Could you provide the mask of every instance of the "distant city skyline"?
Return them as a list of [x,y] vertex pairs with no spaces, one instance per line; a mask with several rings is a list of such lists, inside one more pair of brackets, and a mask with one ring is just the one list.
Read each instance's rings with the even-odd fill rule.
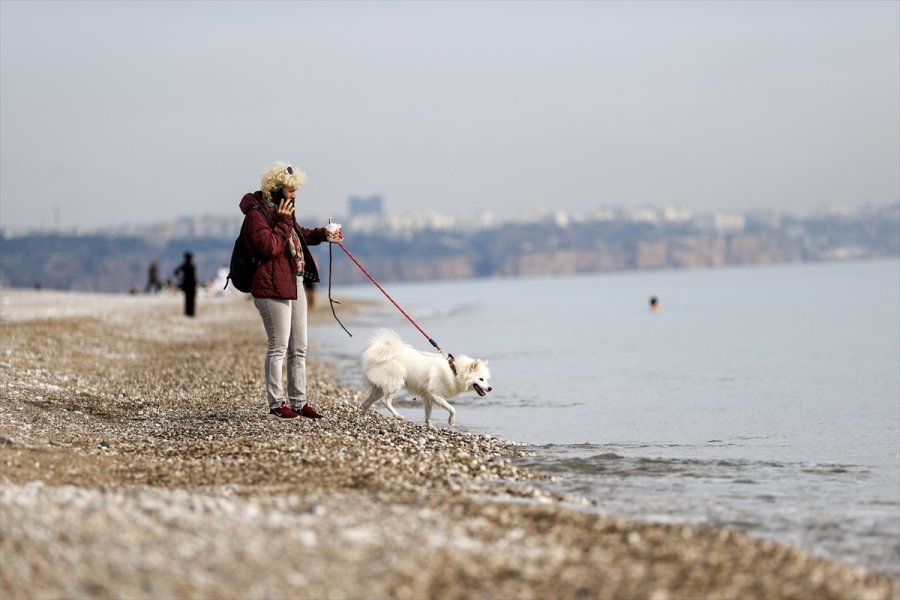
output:
[[828,205],[884,205],[900,201],[900,2],[377,2],[53,2],[0,0],[0,227],[80,227],[159,222],[200,214],[233,215],[243,193],[258,189],[258,174],[276,159],[290,162],[310,175],[297,209],[303,214],[325,215],[346,212],[348,198],[381,196],[385,213],[489,211],[502,220],[536,209],[586,212],[604,207],[675,206],[696,212],[769,210],[803,214]]

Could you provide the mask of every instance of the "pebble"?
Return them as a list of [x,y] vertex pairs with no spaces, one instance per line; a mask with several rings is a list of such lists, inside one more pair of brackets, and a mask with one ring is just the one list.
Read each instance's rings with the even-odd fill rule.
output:
[[[181,316],[181,296],[124,298],[3,289],[0,322],[0,511],[0,597],[357,598],[582,598],[899,598],[899,582],[861,569],[825,561],[800,550],[721,529],[644,523],[579,511],[584,499],[555,496],[533,485],[548,476],[514,466],[509,458],[526,455],[522,444],[468,432],[360,412],[361,391],[336,384],[329,366],[315,361],[315,340],[311,346],[309,398],[326,419],[276,422],[267,418],[262,372],[265,338],[253,305],[242,298],[209,298],[200,303],[195,321]],[[310,320],[332,318],[326,302],[311,311]]]

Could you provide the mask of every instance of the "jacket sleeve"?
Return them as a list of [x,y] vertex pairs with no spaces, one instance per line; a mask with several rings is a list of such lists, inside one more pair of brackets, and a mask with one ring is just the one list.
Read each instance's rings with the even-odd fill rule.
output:
[[318,245],[327,240],[327,232],[326,228],[309,228],[299,227],[299,230],[305,241],[308,245]]
[[264,258],[272,258],[284,252],[291,231],[292,219],[286,219],[277,215],[272,215],[274,225],[270,227],[262,213],[262,209],[248,211],[245,234],[257,256]]

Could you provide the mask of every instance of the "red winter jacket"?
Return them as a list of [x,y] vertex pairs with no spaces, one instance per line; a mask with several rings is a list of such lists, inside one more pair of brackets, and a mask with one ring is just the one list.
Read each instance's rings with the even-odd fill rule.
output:
[[[295,263],[287,245],[292,227],[298,232],[305,263],[303,276],[307,281],[318,282],[319,278],[315,262],[307,245],[317,245],[326,240],[327,232],[325,228],[301,228],[293,216],[282,217],[267,208],[261,190],[252,193],[245,194],[240,203],[240,209],[245,215],[242,232],[249,251],[261,260],[251,285],[251,296],[259,298],[288,299],[295,300],[298,296]],[[261,210],[250,210],[260,204]],[[270,226],[262,211],[268,215]]]

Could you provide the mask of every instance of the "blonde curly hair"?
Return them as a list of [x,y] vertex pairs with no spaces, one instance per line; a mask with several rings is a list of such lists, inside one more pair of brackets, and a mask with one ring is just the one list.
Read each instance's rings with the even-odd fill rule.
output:
[[272,194],[276,188],[280,188],[291,190],[296,190],[306,183],[307,179],[306,174],[298,170],[294,167],[281,161],[278,161],[269,167],[260,175],[261,187],[264,197],[268,200],[272,200]]

